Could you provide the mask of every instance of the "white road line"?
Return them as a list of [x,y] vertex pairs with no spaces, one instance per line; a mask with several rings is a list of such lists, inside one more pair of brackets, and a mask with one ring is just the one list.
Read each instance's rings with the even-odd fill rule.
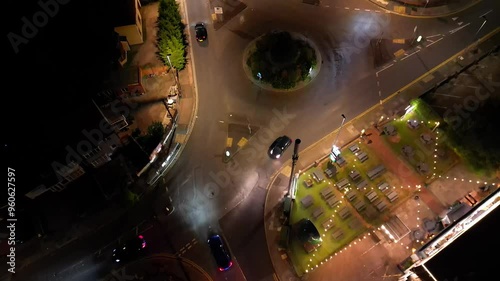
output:
[[365,9],[365,11],[370,12],[370,9]]
[[461,96],[451,95],[447,94],[435,93],[435,95],[445,96],[449,97],[458,98],[463,98]]
[[432,42],[433,43],[431,43],[425,46],[428,47],[442,40],[444,38],[441,38],[437,40]]
[[359,11],[360,9],[359,8],[355,8],[354,10]]
[[351,8],[347,7],[345,7],[343,8],[349,10]]
[[378,80],[377,82],[377,86],[380,86],[380,82]]
[[492,12],[494,10],[490,10],[488,11],[482,15],[478,17],[480,18],[485,16]]
[[381,96],[381,91],[379,89],[378,94],[379,92],[379,96]]
[[464,25],[454,29],[450,31],[449,30],[450,34],[453,34],[462,29],[468,26],[469,25],[471,24],[469,23],[468,23]]
[[436,35],[432,35],[425,37],[427,38],[431,38],[440,36],[444,36],[441,34],[434,34]]
[[387,66],[380,70],[376,72],[377,78],[378,76],[378,74],[383,71],[393,66],[395,64],[391,64]]
[[402,61],[406,59],[419,52],[421,51],[419,50],[418,50],[414,52],[401,59],[401,61]]
[[433,43],[435,42],[429,39],[426,40],[429,41],[432,43]]
[[377,10],[374,12],[379,13],[381,12]]

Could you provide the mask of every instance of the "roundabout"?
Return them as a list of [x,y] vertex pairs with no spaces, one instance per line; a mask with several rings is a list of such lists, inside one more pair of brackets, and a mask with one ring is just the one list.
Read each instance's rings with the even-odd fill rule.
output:
[[319,51],[315,44],[306,37],[298,33],[286,31],[276,30],[263,35],[250,42],[244,52],[243,59],[243,66],[246,75],[253,83],[262,88],[270,91],[287,92],[293,91],[304,87],[310,83],[319,73],[321,65],[321,56]]

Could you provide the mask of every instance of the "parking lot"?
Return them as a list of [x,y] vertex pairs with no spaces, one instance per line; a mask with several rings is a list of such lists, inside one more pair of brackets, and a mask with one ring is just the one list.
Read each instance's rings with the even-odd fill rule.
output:
[[472,112],[476,110],[480,103],[492,96],[500,96],[500,66],[500,59],[497,51],[482,60],[445,84],[434,91],[427,94],[421,97],[441,116],[445,118],[449,118],[458,117],[463,118],[468,112]]

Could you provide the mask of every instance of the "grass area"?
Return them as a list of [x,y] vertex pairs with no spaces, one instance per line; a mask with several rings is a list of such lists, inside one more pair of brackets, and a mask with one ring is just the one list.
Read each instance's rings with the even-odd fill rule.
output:
[[[437,176],[445,173],[456,164],[459,158],[449,147],[444,141],[439,140],[444,139],[442,131],[437,128],[439,120],[433,119],[425,118],[426,111],[420,110],[414,110],[404,116],[400,119],[393,121],[388,124],[394,126],[397,133],[393,136],[385,135],[385,139],[398,156],[399,155],[414,168],[423,180],[428,182]],[[425,163],[428,167],[428,173],[420,173],[418,167],[419,163]],[[413,151],[413,155],[408,157],[402,151],[404,146],[410,146]],[[420,125],[416,128],[411,128],[408,124],[409,120],[415,120]],[[428,144],[421,140],[422,135],[429,135],[432,139]]]
[[[409,196],[412,191],[406,188],[397,191],[400,198],[391,204],[385,194],[376,187],[381,183],[387,182],[391,187],[395,188],[389,175],[385,173],[373,180],[369,180],[366,175],[369,170],[382,163],[364,142],[356,143],[360,149],[358,153],[363,152],[367,153],[368,159],[362,163],[358,160],[356,155],[347,148],[342,151],[343,158],[347,161],[343,168],[336,165],[337,173],[332,178],[328,179],[323,171],[332,166],[330,160],[325,160],[316,167],[312,167],[300,175],[298,183],[299,185],[296,196],[296,200],[291,213],[291,224],[293,225],[306,217],[313,222],[323,239],[321,246],[309,254],[292,231],[290,247],[290,257],[298,275],[301,276],[317,266],[336,253],[340,251],[354,240],[371,228],[377,228],[386,220],[391,208]],[[340,203],[331,209],[321,196],[320,191],[330,186]],[[365,194],[374,189],[378,199],[387,203],[387,209],[381,213],[376,209],[374,203],[370,203]],[[345,178],[351,183],[346,190],[340,191],[334,184]],[[313,204],[305,209],[300,200],[310,195],[313,199]],[[351,203],[343,196],[352,189],[356,194],[356,198]],[[325,180],[319,182],[315,181],[312,174],[319,169]],[[345,206],[352,215],[344,219],[340,217],[339,213]],[[313,219],[312,212],[319,207],[325,211],[317,219]],[[354,208],[354,204],[361,201],[365,203],[366,208],[359,212]],[[354,182],[350,177],[349,173],[355,170],[362,176]],[[332,234],[341,229],[344,234],[342,238],[336,240]],[[358,190],[356,185],[364,180],[368,182],[366,186]],[[326,231],[322,224],[328,221],[334,226]],[[306,179],[312,181],[314,185],[307,187],[305,183]]]

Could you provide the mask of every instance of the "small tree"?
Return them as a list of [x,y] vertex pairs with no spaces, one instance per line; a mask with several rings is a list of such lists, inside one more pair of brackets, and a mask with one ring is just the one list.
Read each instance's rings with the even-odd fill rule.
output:
[[159,6],[158,29],[157,43],[158,51],[158,55],[165,65],[171,66],[178,70],[184,69],[186,62],[186,39],[184,33],[185,26],[182,22],[181,16],[179,12],[179,7],[175,0],[160,0]]

